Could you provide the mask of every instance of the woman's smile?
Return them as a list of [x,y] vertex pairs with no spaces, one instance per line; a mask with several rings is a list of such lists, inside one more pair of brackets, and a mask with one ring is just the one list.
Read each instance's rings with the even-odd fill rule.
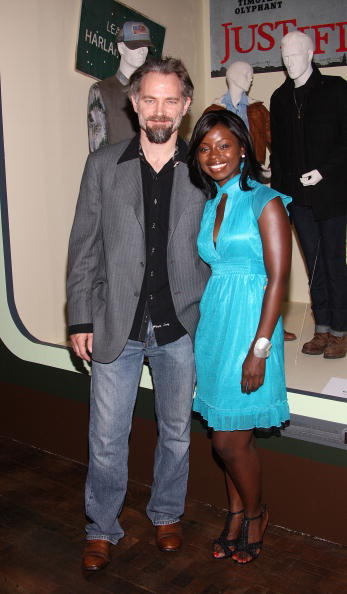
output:
[[226,163],[219,163],[221,164],[208,165],[209,168],[213,171],[219,171],[225,167],[226,167]]

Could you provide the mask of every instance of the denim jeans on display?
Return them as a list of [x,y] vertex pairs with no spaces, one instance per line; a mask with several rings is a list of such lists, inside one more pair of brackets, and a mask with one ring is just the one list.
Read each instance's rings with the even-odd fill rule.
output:
[[154,475],[150,500],[147,507],[147,514],[154,525],[163,525],[177,522],[183,513],[187,486],[192,395],[195,379],[194,357],[191,339],[187,333],[177,341],[161,346],[157,345],[153,329],[150,322],[145,343],[129,340],[117,360],[107,364],[92,362],[92,373],[89,436],[89,466],[86,487],[86,513],[90,521],[86,527],[87,539],[103,539],[115,544],[124,534],[118,519],[126,495],[128,475],[128,441],[144,357],[148,357],[152,372],[155,394],[155,409],[158,426],[158,438],[155,452]]

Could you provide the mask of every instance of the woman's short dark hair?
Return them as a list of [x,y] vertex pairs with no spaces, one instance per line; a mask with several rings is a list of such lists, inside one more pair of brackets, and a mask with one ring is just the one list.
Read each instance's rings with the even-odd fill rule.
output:
[[189,75],[183,63],[180,59],[169,57],[165,57],[161,59],[157,59],[150,57],[145,61],[143,65],[136,69],[130,77],[128,88],[128,95],[136,98],[139,94],[142,80],[145,75],[152,72],[155,72],[166,75],[172,74],[176,74],[181,83],[182,91],[182,95],[185,101],[188,98],[192,99],[193,95],[194,87]]
[[201,169],[198,157],[198,149],[206,134],[215,126],[219,124],[224,126],[230,130],[236,137],[241,145],[244,149],[245,157],[242,161],[243,165],[240,178],[240,188],[246,191],[251,189],[247,182],[248,177],[261,182],[261,165],[257,162],[253,148],[253,144],[246,126],[241,118],[232,112],[226,109],[210,110],[203,114],[199,119],[195,125],[189,145],[187,160],[191,179],[193,183],[211,197],[215,196],[217,191],[214,181],[206,174]]

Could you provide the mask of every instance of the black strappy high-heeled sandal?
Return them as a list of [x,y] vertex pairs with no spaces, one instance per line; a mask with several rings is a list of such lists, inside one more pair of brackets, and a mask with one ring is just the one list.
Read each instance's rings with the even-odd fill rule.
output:
[[[215,551],[213,553],[214,558],[218,560],[228,559],[234,554],[239,541],[239,537],[234,539],[227,539],[230,529],[230,525],[232,521],[234,516],[239,515],[244,513],[244,510],[236,512],[228,512],[226,519],[224,528],[221,534],[213,543],[214,545],[219,544],[222,548],[225,555],[219,556],[219,552]],[[230,547],[234,547],[231,551]]]
[[238,541],[237,550],[232,553],[233,554],[240,552],[244,552],[248,554],[251,558],[250,560],[244,561],[238,559],[233,556],[233,560],[239,564],[246,564],[255,560],[259,555],[261,551],[263,543],[263,538],[267,527],[268,519],[267,520],[263,533],[262,539],[256,542],[248,543],[248,534],[250,522],[262,518],[267,513],[267,509],[265,505],[264,505],[261,513],[256,516],[252,517],[244,516],[242,523],[240,537]]

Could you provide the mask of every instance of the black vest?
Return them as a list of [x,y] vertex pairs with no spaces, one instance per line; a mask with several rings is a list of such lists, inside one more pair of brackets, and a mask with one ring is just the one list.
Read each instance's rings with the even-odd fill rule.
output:
[[139,129],[137,116],[132,107],[126,93],[126,88],[118,79],[115,75],[97,83],[99,89],[106,109],[107,136],[108,144],[114,144],[133,137]]

